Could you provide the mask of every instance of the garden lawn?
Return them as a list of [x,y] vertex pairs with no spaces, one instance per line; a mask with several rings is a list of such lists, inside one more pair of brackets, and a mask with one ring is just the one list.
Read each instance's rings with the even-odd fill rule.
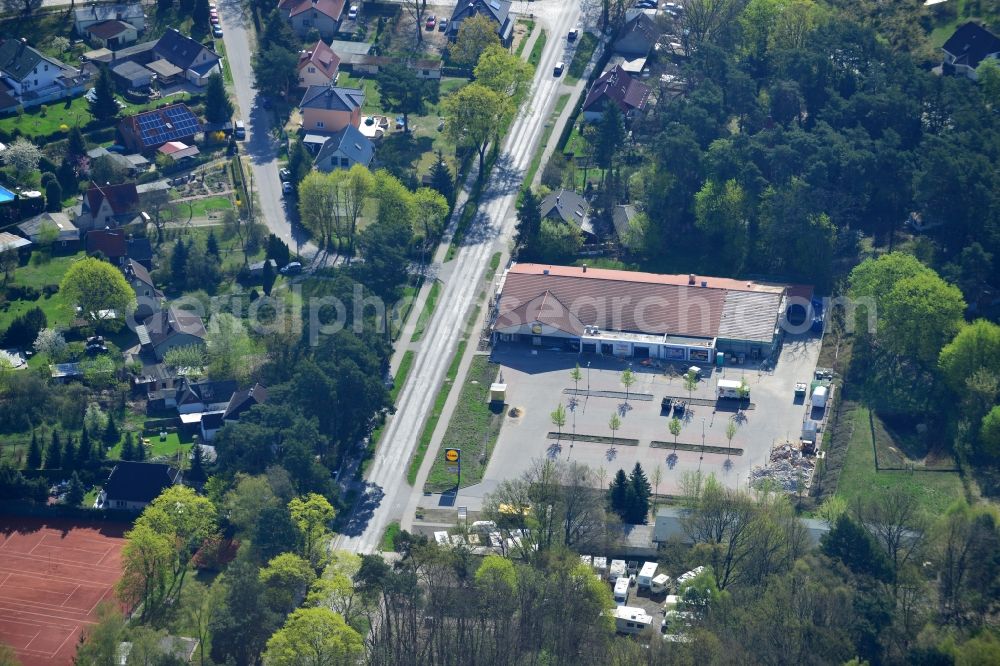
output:
[[[868,409],[860,406],[849,415],[854,419],[852,433],[836,493],[849,502],[856,498],[870,495],[875,488],[904,487],[915,494],[923,508],[933,515],[941,515],[952,503],[964,497],[964,488],[959,474],[954,472],[900,471],[876,471],[874,453]],[[876,430],[883,429],[875,415]]]
[[[491,384],[497,376],[499,365],[490,363],[487,355],[475,355],[472,360],[466,380],[461,389],[456,406],[440,446],[441,451],[450,448],[462,449],[462,488],[480,482],[487,466],[503,421],[503,406],[494,409],[489,402]],[[424,492],[441,492],[455,487],[456,475],[448,470],[448,464],[440,454],[435,460],[424,488]]]
[[[58,285],[71,263],[85,255],[81,252],[66,256],[57,256],[46,260],[42,252],[36,251],[29,262],[24,266],[19,267],[11,281],[11,285],[29,286],[41,291],[46,285]],[[0,307],[0,330],[5,330],[14,319],[37,306],[45,312],[49,327],[58,326],[67,328],[71,320],[71,305],[65,300],[59,291],[49,297],[41,296],[35,301],[22,300],[9,302]]]

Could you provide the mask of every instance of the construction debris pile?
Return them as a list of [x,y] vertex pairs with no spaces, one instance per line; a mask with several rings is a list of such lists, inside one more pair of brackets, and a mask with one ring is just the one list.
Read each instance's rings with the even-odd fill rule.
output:
[[816,464],[816,457],[803,455],[798,445],[786,442],[782,442],[772,448],[769,463],[765,466],[754,466],[750,473],[751,484],[755,487],[760,487],[766,480],[788,492],[795,493],[808,491]]

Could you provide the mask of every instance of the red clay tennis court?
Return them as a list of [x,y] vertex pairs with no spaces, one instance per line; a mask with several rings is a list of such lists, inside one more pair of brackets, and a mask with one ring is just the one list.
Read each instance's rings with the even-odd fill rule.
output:
[[60,665],[71,664],[83,626],[94,623],[96,607],[100,601],[113,598],[113,587],[120,575],[120,558],[126,525],[54,519],[0,516],[0,641],[12,646],[24,666]]

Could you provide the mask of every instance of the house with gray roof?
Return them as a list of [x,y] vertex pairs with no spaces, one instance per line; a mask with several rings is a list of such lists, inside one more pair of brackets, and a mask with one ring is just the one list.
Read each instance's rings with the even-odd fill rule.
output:
[[459,0],[449,21],[447,32],[450,41],[454,42],[457,38],[462,21],[478,14],[487,17],[497,24],[496,32],[503,46],[509,47],[513,39],[514,17],[510,15],[511,4],[510,0]]
[[60,212],[46,212],[29,219],[17,225],[18,230],[32,242],[37,244],[47,239],[46,235],[54,236],[56,245],[63,248],[76,249],[80,241],[80,233],[67,214]]
[[337,169],[349,169],[357,163],[367,168],[371,164],[375,150],[374,144],[355,127],[348,125],[341,130],[329,136],[317,154],[315,161],[316,169],[327,172]]
[[580,195],[570,190],[563,189],[551,193],[541,201],[540,208],[542,218],[566,223],[572,225],[581,231],[586,241],[596,240],[596,233],[589,215],[589,203]]
[[307,88],[299,105],[302,116],[302,126],[305,131],[326,133],[337,132],[348,126],[359,128],[362,108],[365,102],[365,94],[363,89],[314,85]]
[[194,345],[203,346],[205,342],[206,331],[202,318],[195,313],[174,307],[154,313],[135,329],[142,347],[152,352],[157,360],[161,362],[169,350],[177,347]]
[[150,64],[150,69],[156,72],[155,64],[160,61],[165,61],[181,72],[188,81],[198,86],[206,85],[210,76],[217,72],[221,73],[221,56],[212,49],[197,41],[180,33],[177,29],[171,28],[158,40],[153,48],[153,60]]
[[23,106],[30,106],[55,100],[77,93],[84,80],[80,71],[45,55],[29,45],[26,39],[7,38],[0,42],[0,88]]

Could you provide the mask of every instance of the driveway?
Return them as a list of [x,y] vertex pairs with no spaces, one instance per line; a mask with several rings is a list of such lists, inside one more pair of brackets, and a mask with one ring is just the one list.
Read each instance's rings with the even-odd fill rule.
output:
[[250,157],[252,174],[247,174],[257,198],[255,214],[258,220],[266,224],[270,232],[285,242],[292,250],[311,258],[318,251],[311,243],[307,243],[300,227],[293,229],[289,218],[294,216],[294,211],[287,211],[286,207],[295,203],[282,195],[277,158],[279,143],[275,138],[272,114],[259,103],[252,67],[252,51],[256,43],[252,28],[252,19],[239,0],[222,0],[217,4],[228,60],[233,79],[238,117],[246,122],[247,138],[240,145],[241,153]]

